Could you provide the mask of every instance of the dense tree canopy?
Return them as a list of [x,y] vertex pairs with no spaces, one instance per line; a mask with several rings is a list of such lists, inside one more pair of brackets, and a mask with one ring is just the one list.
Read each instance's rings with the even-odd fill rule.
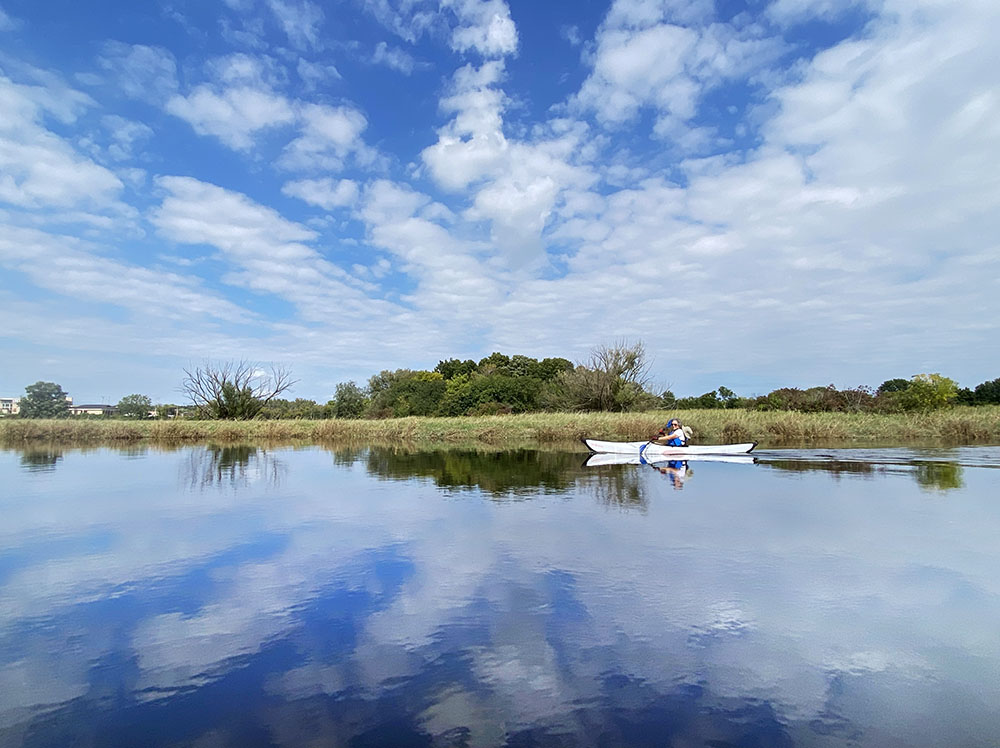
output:
[[24,418],[57,418],[67,416],[69,412],[69,403],[67,399],[67,395],[57,383],[39,381],[26,387],[26,395],[20,399],[20,416]]
[[153,409],[153,405],[151,399],[145,395],[137,394],[133,394],[124,397],[120,400],[117,406],[118,414],[124,417],[133,418],[147,418]]

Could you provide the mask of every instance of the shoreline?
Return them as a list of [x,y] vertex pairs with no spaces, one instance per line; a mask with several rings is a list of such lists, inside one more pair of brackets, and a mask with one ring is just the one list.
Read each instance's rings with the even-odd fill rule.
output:
[[213,421],[188,419],[165,421],[42,419],[0,419],[0,446],[15,448],[53,442],[80,445],[146,443],[170,444],[204,442],[270,442],[360,445],[405,443],[410,446],[457,446],[480,443],[492,446],[563,445],[578,443],[583,436],[608,440],[643,440],[651,437],[669,417],[677,417],[694,430],[694,443],[709,444],[757,441],[762,448],[796,444],[862,446],[875,442],[918,442],[929,447],[1000,443],[1000,406],[957,407],[939,412],[902,414],[765,412],[741,410],[652,411],[637,413],[545,413],[453,418],[417,417],[376,420],[287,420]]

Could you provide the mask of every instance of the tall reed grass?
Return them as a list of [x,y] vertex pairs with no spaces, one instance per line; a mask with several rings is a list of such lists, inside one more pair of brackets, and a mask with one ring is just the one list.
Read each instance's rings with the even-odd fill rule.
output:
[[671,415],[693,428],[695,444],[756,441],[765,446],[810,443],[919,442],[949,444],[1000,443],[1000,406],[960,407],[926,414],[810,413],[727,410],[654,411],[638,413],[552,413],[446,418],[417,417],[377,420],[335,420],[203,421],[195,420],[147,421],[54,419],[50,420],[0,419],[0,445],[15,446],[41,442],[89,444],[147,441],[170,443],[213,441],[217,442],[410,443],[446,444],[476,442],[498,445],[521,444],[570,444],[584,437],[612,440],[648,440]]

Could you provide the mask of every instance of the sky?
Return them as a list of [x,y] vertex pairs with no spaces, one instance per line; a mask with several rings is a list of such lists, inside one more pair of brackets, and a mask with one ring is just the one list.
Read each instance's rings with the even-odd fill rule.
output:
[[969,387],[1000,376],[1000,85],[1000,5],[993,0],[556,1],[506,0],[177,0],[155,3],[0,0],[0,396],[17,396],[36,380],[57,382],[78,402],[115,402],[131,392],[178,403],[184,368],[237,359],[282,365],[299,381],[286,396],[328,401],[338,383],[397,368],[431,369],[443,358],[478,359],[494,351],[585,362],[596,346],[641,342],[649,354],[651,388],[692,396],[724,385],[745,396],[784,386],[876,386],[886,379],[937,371]]

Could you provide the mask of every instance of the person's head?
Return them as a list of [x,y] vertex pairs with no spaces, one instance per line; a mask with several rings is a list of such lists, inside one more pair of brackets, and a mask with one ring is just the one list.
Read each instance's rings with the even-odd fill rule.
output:
[[668,429],[672,430],[678,428],[680,425],[679,419],[674,418],[668,421]]

